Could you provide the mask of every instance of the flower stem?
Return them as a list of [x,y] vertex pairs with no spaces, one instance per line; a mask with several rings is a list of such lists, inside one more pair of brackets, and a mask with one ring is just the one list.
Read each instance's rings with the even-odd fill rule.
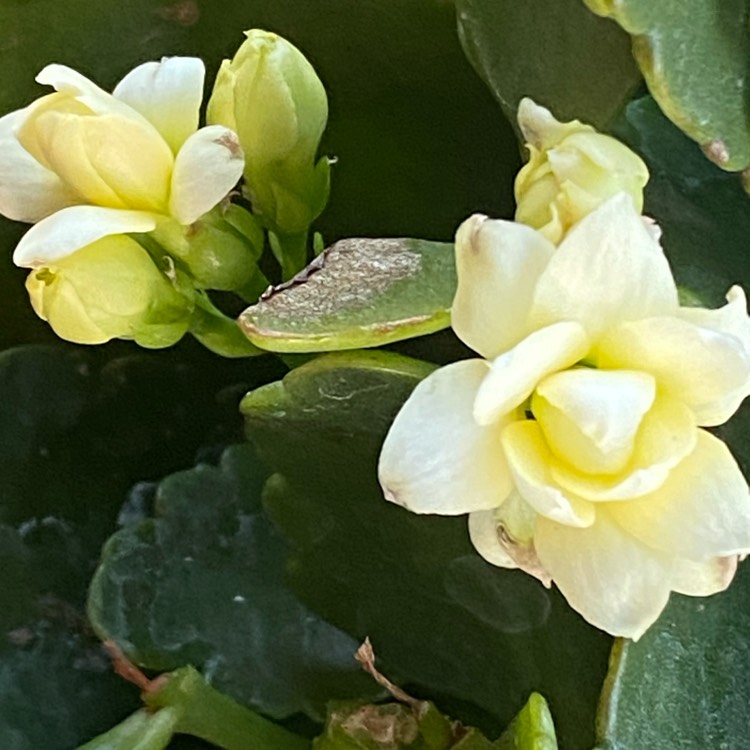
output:
[[143,698],[147,706],[153,710],[173,706],[181,709],[175,732],[189,734],[203,739],[225,750],[310,750],[310,741],[277,725],[271,721],[240,705],[230,698],[211,687],[195,669],[189,666],[174,671],[164,686],[152,693],[145,693]]

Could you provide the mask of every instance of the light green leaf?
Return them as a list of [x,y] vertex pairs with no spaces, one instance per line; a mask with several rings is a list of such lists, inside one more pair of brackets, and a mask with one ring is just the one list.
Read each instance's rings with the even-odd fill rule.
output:
[[688,135],[700,144],[706,156],[723,169],[734,171],[742,170],[750,164],[750,122],[747,111],[750,82],[748,78],[748,62],[750,58],[749,12],[747,0],[588,0],[584,0],[596,13],[613,17],[633,38],[633,52],[652,94],[665,114]]
[[453,245],[410,239],[351,239],[339,241],[318,257],[300,274],[290,281],[265,294],[257,304],[247,309],[240,318],[241,326],[252,343],[259,347],[280,352],[315,352],[377,346],[443,329],[450,325],[450,310],[456,285]]
[[532,693],[527,703],[515,718],[509,727],[496,744],[495,750],[557,750],[557,742],[552,717],[545,699],[539,693]]
[[526,95],[553,111],[560,120],[578,119],[603,129],[613,120],[639,82],[640,75],[631,57],[627,36],[614,25],[590,15],[579,0],[456,0],[459,35],[468,58],[500,103],[509,120],[514,123],[518,102]]

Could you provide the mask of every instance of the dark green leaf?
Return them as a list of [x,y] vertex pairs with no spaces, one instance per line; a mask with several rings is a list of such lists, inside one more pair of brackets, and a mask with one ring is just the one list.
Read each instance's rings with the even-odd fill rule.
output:
[[747,679],[750,661],[750,567],[744,564],[727,592],[708,598],[691,598],[673,594],[670,603],[658,621],[637,643],[617,641],[600,709],[598,733],[600,750],[662,750],[666,748],[679,748],[683,750],[738,749],[746,746],[750,721],[750,684]]
[[615,26],[590,14],[579,0],[456,0],[459,33],[467,56],[502,106],[507,117],[514,123],[519,100],[526,96],[549,108],[562,120],[579,119],[603,129],[613,120],[640,81],[640,75],[632,59],[628,37]]
[[243,329],[254,345],[277,352],[314,352],[377,346],[443,329],[450,325],[450,308],[455,293],[456,279],[453,245],[410,239],[352,239],[338,241],[291,281],[265,294],[257,304],[247,309],[239,319]]
[[250,445],[227,449],[218,468],[203,464],[168,478],[160,484],[156,499],[157,516],[123,529],[109,540],[103,554],[103,561],[91,585],[89,614],[99,636],[117,641],[135,663],[164,672],[188,663],[200,668],[219,690],[278,718],[300,711],[321,717],[326,699],[354,695],[370,686],[354,660],[357,643],[311,613],[282,584],[286,545],[260,511],[259,496],[266,474],[254,458]]
[[315,610],[359,639],[368,634],[389,675],[403,684],[412,683],[428,697],[444,696],[437,703],[454,716],[491,734],[499,734],[523,705],[532,689],[542,690],[554,706],[562,748],[584,750],[592,745],[594,708],[604,673],[610,639],[587,625],[554,593],[523,573],[493,568],[471,549],[464,518],[417,516],[384,501],[375,474],[380,445],[394,415],[417,382],[433,368],[424,364],[382,352],[332,353],[290,372],[283,381],[254,391],[242,402],[249,435],[278,474],[268,483],[265,505],[296,550],[289,571],[294,588]]
[[587,4],[598,13],[611,16],[633,36],[633,51],[651,92],[661,108],[671,120],[702,146],[706,156],[725,170],[741,170],[750,164],[750,122],[747,115],[747,104],[750,93],[748,78],[750,47],[748,4],[745,0],[626,0],[586,0]]

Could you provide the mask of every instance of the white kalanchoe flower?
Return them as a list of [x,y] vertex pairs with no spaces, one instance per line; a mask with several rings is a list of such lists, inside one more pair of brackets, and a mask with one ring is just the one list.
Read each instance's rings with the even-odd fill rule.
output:
[[615,635],[638,638],[662,612],[671,591],[703,596],[725,589],[734,575],[738,556],[750,552],[750,497],[745,479],[725,444],[701,427],[723,424],[750,392],[750,326],[743,289],[735,286],[727,293],[728,304],[719,310],[680,307],[675,282],[654,232],[646,226],[630,196],[621,192],[575,225],[557,249],[538,231],[518,223],[472,217],[459,228],[456,240],[458,283],[451,322],[457,335],[484,358],[460,361],[441,368],[419,384],[397,416],[383,446],[378,473],[387,499],[417,513],[468,514],[470,536],[479,553],[496,566],[523,569],[548,584],[553,580],[570,604],[593,624]]
[[33,268],[44,267],[110,234],[152,232],[160,222],[175,221],[188,226],[221,201],[239,180],[245,161],[236,135],[231,129],[217,125],[198,129],[199,108],[202,100],[205,71],[201,59],[174,57],[140,65],[124,77],[110,95],[71,68],[53,63],[42,70],[36,80],[57,90],[26,107],[0,118],[0,213],[13,219],[37,224],[22,238],[13,255],[16,265]]

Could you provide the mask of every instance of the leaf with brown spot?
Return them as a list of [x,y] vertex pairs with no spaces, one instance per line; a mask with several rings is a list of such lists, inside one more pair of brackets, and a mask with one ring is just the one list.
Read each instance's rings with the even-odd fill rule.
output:
[[259,347],[278,352],[317,352],[373,347],[441,330],[450,325],[450,310],[456,286],[453,245],[414,239],[374,239],[357,238],[341,240],[333,245],[290,281],[270,290],[240,316],[241,327],[250,340]]

